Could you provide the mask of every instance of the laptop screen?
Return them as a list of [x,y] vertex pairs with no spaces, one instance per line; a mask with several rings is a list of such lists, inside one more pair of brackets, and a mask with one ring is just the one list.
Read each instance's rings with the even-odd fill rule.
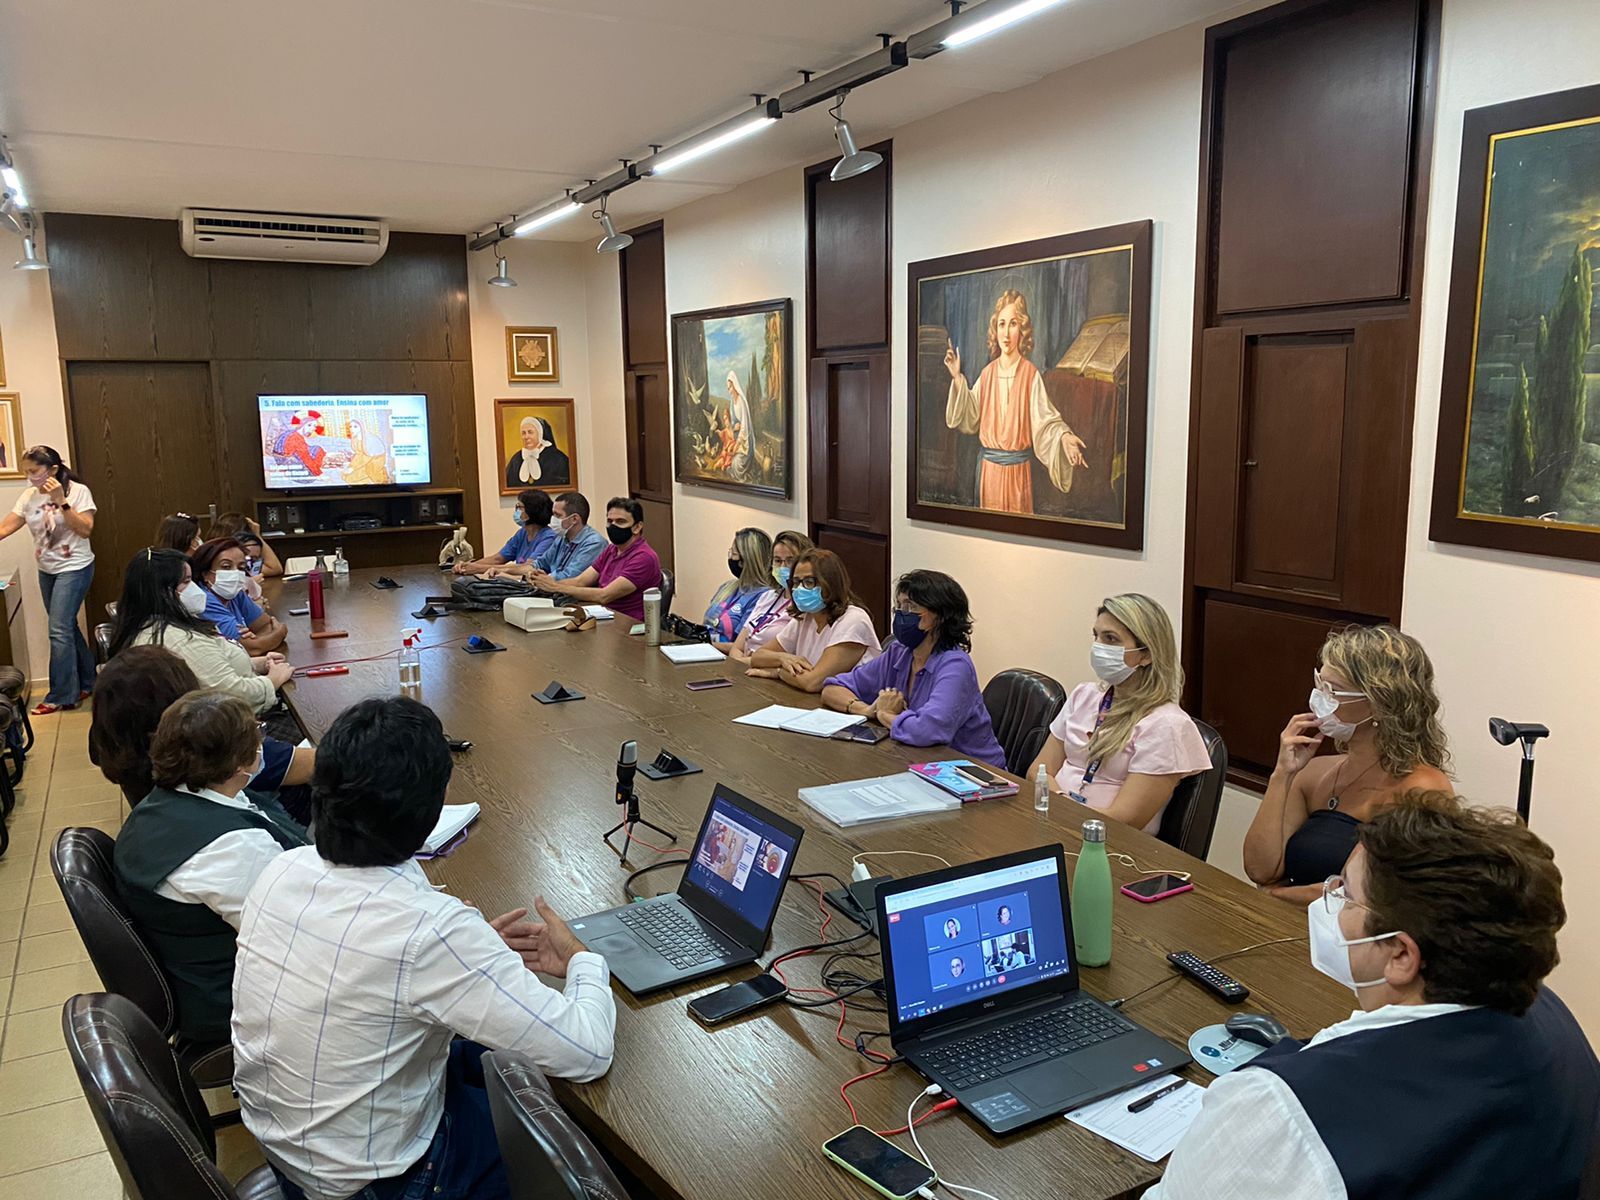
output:
[[985,863],[973,864],[971,871],[939,872],[942,881],[884,896],[885,965],[892,973],[892,994],[899,1022],[908,1022],[976,1002],[993,1000],[998,994],[1071,972],[1070,936],[1063,904],[1060,860],[1052,847],[1044,857],[987,869]]
[[722,786],[718,785],[685,874],[681,891],[696,890],[718,907],[764,937],[779,903],[799,840],[795,828]]

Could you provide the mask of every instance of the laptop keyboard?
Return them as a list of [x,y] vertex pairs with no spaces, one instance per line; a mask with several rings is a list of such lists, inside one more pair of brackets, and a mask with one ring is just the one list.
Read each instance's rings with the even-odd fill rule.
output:
[[962,1088],[979,1084],[1028,1066],[1075,1052],[1132,1031],[1136,1026],[1091,999],[1083,998],[1020,1022],[943,1043],[919,1053],[920,1064],[942,1076],[952,1088]]
[[617,915],[623,925],[642,939],[677,968],[691,967],[726,955],[726,948],[708,937],[699,925],[673,904],[639,905],[635,904]]

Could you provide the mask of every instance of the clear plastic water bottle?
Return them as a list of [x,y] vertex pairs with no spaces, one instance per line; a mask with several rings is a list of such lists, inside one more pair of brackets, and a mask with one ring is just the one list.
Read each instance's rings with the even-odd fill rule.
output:
[[399,657],[399,677],[402,690],[420,690],[422,680],[420,652],[419,648],[420,630],[409,629],[403,631],[403,642]]
[[1078,963],[1084,966],[1103,966],[1110,962],[1112,947],[1112,911],[1113,889],[1105,841],[1107,828],[1102,820],[1092,819],[1083,822],[1083,842],[1073,875],[1071,890],[1072,922]]
[[1045,764],[1039,763],[1034,782],[1034,809],[1039,812],[1048,812],[1050,808],[1050,798],[1049,775]]

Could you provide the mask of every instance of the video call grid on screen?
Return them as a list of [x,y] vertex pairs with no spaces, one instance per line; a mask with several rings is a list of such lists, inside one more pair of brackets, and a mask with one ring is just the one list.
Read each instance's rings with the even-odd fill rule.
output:
[[765,926],[780,897],[782,873],[794,848],[791,838],[719,797],[713,801],[711,814],[693,857],[687,880],[735,912],[746,922],[757,927]]
[[374,487],[426,484],[431,481],[427,397],[423,394],[319,394],[315,395],[258,395],[258,403],[264,487],[277,490],[318,487]]
[[896,1000],[902,1019],[911,1019],[1071,970],[1059,893],[1060,880],[1054,858],[998,870],[885,898],[890,947],[895,974]]

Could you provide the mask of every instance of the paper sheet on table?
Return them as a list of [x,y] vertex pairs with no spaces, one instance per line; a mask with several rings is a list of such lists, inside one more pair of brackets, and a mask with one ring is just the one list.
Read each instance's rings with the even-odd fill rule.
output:
[[597,604],[582,605],[587,615],[597,620],[609,620],[614,619],[615,613],[605,606]]
[[802,716],[784,722],[780,727],[784,730],[819,737],[831,737],[836,731],[863,723],[865,718],[837,712],[826,709],[804,711]]
[[895,775],[799,789],[799,799],[842,828],[874,821],[960,809],[961,801],[907,771]]
[[693,644],[664,646],[660,647],[661,653],[674,663],[679,665],[696,663],[719,662],[724,659],[723,653],[709,644],[695,643]]
[[1171,1084],[1173,1076],[1158,1076],[1143,1085],[1066,1113],[1065,1118],[1154,1164],[1170,1154],[1200,1112],[1205,1089],[1189,1081],[1183,1081],[1179,1089],[1154,1101],[1151,1106],[1138,1113],[1127,1112],[1128,1105]]
[[460,834],[466,827],[480,815],[480,807],[476,802],[463,805],[443,805],[440,818],[424,843],[422,850],[431,854]]
[[779,705],[771,705],[764,708],[734,719],[734,723],[762,728],[782,729],[786,723],[805,717],[809,710],[796,707]]

